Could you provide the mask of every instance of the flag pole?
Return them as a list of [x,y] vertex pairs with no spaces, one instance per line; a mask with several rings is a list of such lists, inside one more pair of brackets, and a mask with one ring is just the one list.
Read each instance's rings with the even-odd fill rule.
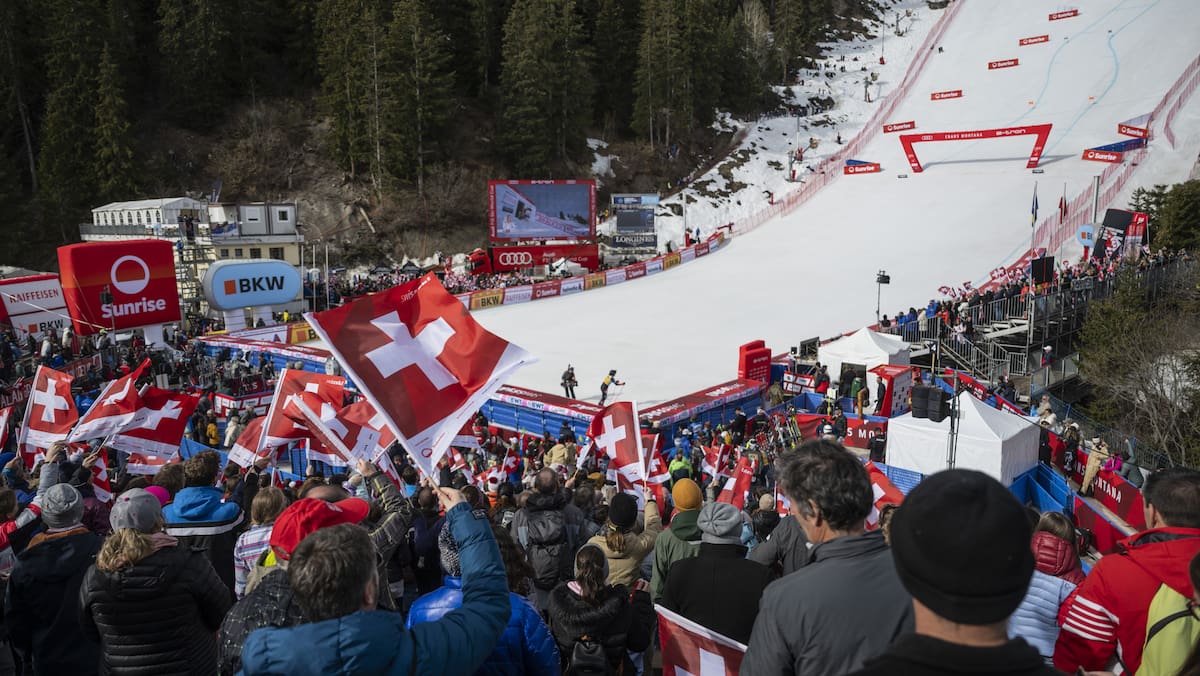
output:
[[638,466],[641,477],[643,489],[648,485],[647,479],[646,462],[646,454],[642,444],[640,421],[638,408],[636,400],[632,400],[631,407],[633,416],[634,432],[635,439],[637,446],[639,458]]
[[[1034,312],[1035,308],[1034,299],[1036,295],[1036,286],[1033,276],[1033,262],[1036,227],[1037,197],[1037,188],[1038,182],[1035,180],[1031,226],[1029,262],[1029,281],[1028,285],[1029,293],[1026,299],[1028,308],[1027,315],[1028,324],[1027,331],[1026,360],[1030,359],[1033,343]],[[1035,404],[1033,399],[1034,389],[1034,381],[1032,365],[1027,363],[1026,369],[1029,373],[1030,381],[1029,389],[1030,395],[1030,407],[1032,411]]]

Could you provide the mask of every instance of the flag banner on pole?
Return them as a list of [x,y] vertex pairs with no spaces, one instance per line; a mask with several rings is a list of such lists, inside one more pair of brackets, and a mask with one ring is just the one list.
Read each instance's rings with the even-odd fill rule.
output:
[[263,424],[260,441],[255,444],[256,449],[271,448],[309,436],[302,417],[291,404],[302,393],[306,392],[315,395],[339,408],[343,405],[345,393],[345,378],[285,368],[281,373]]
[[261,458],[270,456],[270,447],[260,448],[259,444],[262,436],[262,429],[265,422],[264,418],[258,417],[251,420],[242,431],[229,453],[228,460],[244,468],[248,468]]
[[781,518],[790,514],[790,500],[780,489],[777,482],[775,490],[775,499],[776,509]]
[[702,471],[710,475],[714,481],[729,475],[727,468],[729,458],[732,453],[732,447],[727,444],[716,444],[704,449],[704,458],[702,462]]
[[635,484],[643,483],[645,479],[643,453],[641,449],[641,436],[634,404],[630,402],[617,402],[607,406],[595,416],[589,426],[588,435],[599,450],[610,458],[610,470],[615,469]]
[[141,398],[135,382],[144,375],[145,370],[151,363],[147,358],[135,369],[125,376],[109,382],[96,398],[92,406],[82,415],[66,440],[73,442],[106,437],[122,430],[133,420],[141,406]]
[[702,626],[656,603],[655,608],[658,615],[663,676],[737,676],[748,646]]
[[188,422],[199,402],[198,398],[190,394],[165,390],[151,386],[143,387],[140,394],[141,406],[127,426],[111,437],[107,443],[110,447],[129,453],[140,453],[170,459],[178,455],[181,441],[185,433]]
[[873,462],[867,461],[865,465],[871,479],[873,495],[873,504],[872,509],[866,520],[867,528],[874,529],[878,526],[880,513],[883,507],[888,504],[900,505],[905,496]]
[[9,434],[9,423],[14,410],[13,406],[0,408],[0,449],[5,448],[6,446]]
[[520,366],[535,360],[525,350],[483,329],[457,298],[449,294],[433,274],[359,299],[329,311],[305,314],[305,318],[380,414],[426,476],[434,476],[436,466],[464,425]]
[[26,408],[18,441],[20,445],[30,447],[25,449],[27,454],[33,449],[47,449],[53,442],[65,440],[79,417],[71,392],[72,376],[40,365],[37,370]]
[[107,461],[105,457],[105,453],[101,452],[96,462],[92,468],[92,482],[93,494],[98,501],[106,503],[112,502],[113,495],[107,468]]
[[453,440],[451,445],[456,447],[470,449],[475,449],[479,448],[479,439],[476,435],[473,422],[474,421],[468,420]]
[[[360,460],[369,462],[374,459],[379,432],[364,425],[359,425],[339,417],[340,412],[327,403],[307,393],[295,400],[293,404],[303,415],[314,440],[327,452],[337,456],[341,460],[332,464],[349,466]],[[313,410],[313,405],[320,405],[320,412]]]
[[717,501],[732,504],[740,510],[744,508],[746,495],[751,486],[753,477],[753,462],[749,457],[743,456],[738,461],[733,473],[718,496]]
[[1036,226],[1039,205],[1038,204],[1037,189],[1037,185],[1035,182],[1035,187],[1033,195],[1032,206],[1032,212],[1031,227]]

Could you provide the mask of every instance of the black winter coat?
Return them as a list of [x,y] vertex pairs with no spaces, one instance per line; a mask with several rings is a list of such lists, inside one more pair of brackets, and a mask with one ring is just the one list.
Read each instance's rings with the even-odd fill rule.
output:
[[219,638],[219,673],[231,676],[241,670],[241,654],[244,642],[253,631],[266,627],[290,627],[305,623],[304,615],[296,601],[285,570],[277,568],[266,575],[252,591],[234,605],[221,624]]
[[37,536],[28,548],[19,556],[7,588],[5,619],[13,646],[32,667],[32,673],[39,675],[76,674],[82,676],[98,673],[99,645],[85,636],[80,626],[77,604],[81,583],[103,542],[101,537],[82,528],[60,534]]
[[635,592],[631,601],[627,587],[619,585],[609,587],[598,606],[592,606],[568,587],[565,581],[551,591],[548,604],[549,626],[565,668],[579,638],[586,636],[602,643],[610,664],[615,670],[619,664],[626,663],[624,673],[633,673],[633,665],[628,661],[627,651],[641,652],[650,646],[655,617],[648,592]]
[[771,571],[764,565],[745,559],[745,548],[739,545],[701,543],[698,556],[677,561],[669,569],[661,601],[662,605],[703,626],[744,644],[748,643],[763,591],[773,578]]
[[159,676],[170,674],[192,674],[210,676],[217,668],[216,632],[232,603],[228,589],[217,575],[203,550],[175,546],[160,549],[128,569],[115,573],[101,571],[93,565],[86,574],[80,592],[80,621],[84,634],[101,644],[101,673]]

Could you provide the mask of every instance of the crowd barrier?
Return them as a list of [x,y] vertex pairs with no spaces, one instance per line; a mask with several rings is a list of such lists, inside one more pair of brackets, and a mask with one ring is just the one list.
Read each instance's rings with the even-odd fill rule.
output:
[[555,279],[518,286],[480,290],[455,295],[468,310],[476,311],[499,306],[523,303],[588,291],[656,274],[707,255],[717,250],[725,243],[726,235],[717,231],[706,241],[629,265],[562,279]]

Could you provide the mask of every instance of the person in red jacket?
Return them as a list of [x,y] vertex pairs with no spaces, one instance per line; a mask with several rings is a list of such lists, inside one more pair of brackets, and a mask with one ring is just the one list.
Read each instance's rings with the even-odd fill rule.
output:
[[1101,670],[1119,662],[1125,673],[1136,673],[1140,667],[1149,605],[1161,585],[1166,584],[1187,598],[1192,598],[1193,590],[1188,574],[1188,564],[1200,551],[1200,471],[1175,466],[1149,475],[1143,489],[1147,530],[1120,542],[1118,552],[1103,557],[1073,594],[1064,602],[1060,617],[1062,628],[1055,647],[1054,667],[1072,674],[1078,669]]
[[1060,512],[1047,512],[1040,517],[1031,544],[1037,570],[1047,575],[1058,577],[1075,585],[1082,583],[1085,578],[1077,552],[1077,540],[1073,524],[1067,516]]

